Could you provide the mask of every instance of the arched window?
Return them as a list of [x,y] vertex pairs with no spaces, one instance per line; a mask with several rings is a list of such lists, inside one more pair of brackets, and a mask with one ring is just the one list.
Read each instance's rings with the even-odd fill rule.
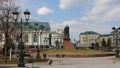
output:
[[34,38],[34,42],[37,42],[37,35],[35,33]]
[[28,42],[28,35],[25,35],[25,42]]

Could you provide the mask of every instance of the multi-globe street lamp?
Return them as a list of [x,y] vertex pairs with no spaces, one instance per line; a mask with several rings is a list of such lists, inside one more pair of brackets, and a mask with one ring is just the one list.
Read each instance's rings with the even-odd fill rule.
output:
[[[20,47],[19,56],[19,60],[18,67],[25,67],[24,60],[24,51],[22,39],[22,22],[23,24],[22,19],[21,17],[21,21],[20,26],[21,30],[20,33],[21,31],[20,36]],[[27,24],[30,16],[30,13],[27,8],[25,12],[24,10],[25,19],[27,22]],[[17,12],[16,10],[12,12],[13,16],[14,21],[15,20],[16,23],[18,19],[19,12]]]
[[119,53],[118,42],[118,35],[120,31],[120,26],[119,28],[113,27],[112,29],[115,36],[115,42],[116,40],[115,44],[115,48],[116,54],[115,52],[115,57],[119,57]]

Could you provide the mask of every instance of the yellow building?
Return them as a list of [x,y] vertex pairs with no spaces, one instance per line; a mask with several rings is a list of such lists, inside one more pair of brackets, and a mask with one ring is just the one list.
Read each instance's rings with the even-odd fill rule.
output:
[[97,42],[99,42],[99,36],[101,36],[97,33],[93,31],[87,31],[85,32],[80,34],[80,46],[83,47],[91,47],[92,45],[93,44]]
[[100,34],[93,31],[87,31],[85,32],[80,34],[80,46],[83,47],[92,47],[92,45],[93,45],[97,42],[98,42],[100,47],[101,47],[101,46],[103,39],[106,41],[107,44],[108,39],[112,39],[111,38],[110,34]]

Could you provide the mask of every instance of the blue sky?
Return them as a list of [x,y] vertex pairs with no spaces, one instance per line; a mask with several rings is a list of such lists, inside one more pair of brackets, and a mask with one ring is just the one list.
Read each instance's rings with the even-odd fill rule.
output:
[[70,27],[70,35],[72,39],[76,38],[77,39],[79,38],[79,34],[82,32],[89,31],[95,31],[102,34],[110,33],[112,31],[111,29],[113,26],[118,27],[120,26],[120,0],[17,0],[21,8],[20,8],[23,12],[25,9],[29,9],[30,13],[31,11],[31,16],[30,20],[32,21],[36,21],[49,22],[49,23],[51,27],[51,31],[53,31],[60,28],[61,29],[62,27],[62,29],[67,25],[71,26]]

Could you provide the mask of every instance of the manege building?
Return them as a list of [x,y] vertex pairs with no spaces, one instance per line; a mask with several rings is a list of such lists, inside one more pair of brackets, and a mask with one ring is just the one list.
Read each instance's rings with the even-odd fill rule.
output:
[[[63,31],[59,29],[53,32],[50,32],[50,26],[48,22],[30,22],[27,24],[23,24],[22,27],[23,31],[22,32],[23,36],[22,36],[24,44],[25,44],[25,47],[37,47],[38,45],[44,47],[49,46],[50,45],[55,46],[55,41],[58,40],[59,42],[59,44],[60,42],[62,46],[63,40]],[[1,38],[3,38],[1,39],[0,40],[0,47],[3,47],[4,43],[4,40],[3,42],[4,38],[4,33],[3,35],[1,30],[0,37]],[[18,42],[15,42],[16,45],[18,45]],[[42,26],[42,30],[40,29]]]

